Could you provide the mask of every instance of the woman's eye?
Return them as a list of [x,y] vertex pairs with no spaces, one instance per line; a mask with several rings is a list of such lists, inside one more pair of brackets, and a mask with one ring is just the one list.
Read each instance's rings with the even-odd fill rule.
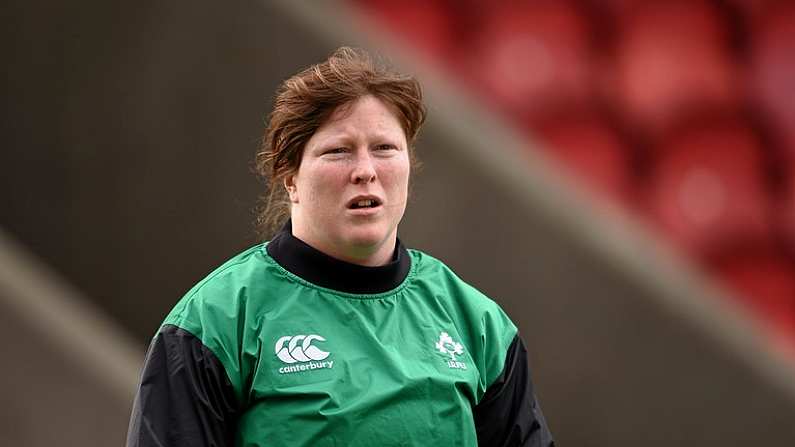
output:
[[330,149],[325,151],[324,154],[340,154],[345,152],[346,150],[345,148],[339,147],[341,148],[336,148]]
[[390,144],[383,144],[381,145],[376,146],[376,150],[382,151],[383,150],[391,150],[395,148],[396,147]]

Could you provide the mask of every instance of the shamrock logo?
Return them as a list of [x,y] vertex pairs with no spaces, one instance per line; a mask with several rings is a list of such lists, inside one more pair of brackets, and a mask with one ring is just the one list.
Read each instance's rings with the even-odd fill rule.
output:
[[439,341],[435,343],[435,346],[439,351],[441,353],[450,355],[452,360],[456,360],[455,356],[463,354],[463,346],[459,343],[455,342],[450,335],[446,332],[441,332],[440,335]]

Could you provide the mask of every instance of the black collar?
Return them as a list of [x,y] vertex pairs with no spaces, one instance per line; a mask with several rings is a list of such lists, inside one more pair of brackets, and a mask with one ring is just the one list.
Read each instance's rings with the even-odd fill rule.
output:
[[389,291],[400,285],[408,274],[411,266],[410,256],[401,242],[397,239],[392,261],[385,265],[376,267],[361,266],[336,259],[314,248],[292,235],[290,219],[267,245],[267,253],[286,270],[316,285],[344,292],[358,294],[374,294]]

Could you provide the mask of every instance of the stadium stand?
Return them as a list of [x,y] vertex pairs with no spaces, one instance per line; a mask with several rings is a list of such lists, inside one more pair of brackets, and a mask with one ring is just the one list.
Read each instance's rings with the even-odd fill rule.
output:
[[768,329],[774,343],[783,350],[795,355],[791,341],[795,334],[795,302],[791,299],[795,294],[795,264],[780,248],[767,244],[745,242],[746,247],[737,244],[712,257],[709,261],[710,267],[718,277],[735,291],[734,297],[753,313],[769,322]]
[[615,98],[626,112],[626,117],[647,131],[657,133],[665,130],[683,112],[689,108],[709,104],[719,107],[734,107],[742,96],[736,80],[732,56],[728,47],[726,26],[713,4],[706,1],[673,1],[669,2],[642,2],[627,10],[618,21],[618,35],[614,52],[615,64],[613,73]]
[[590,38],[592,34],[586,20],[572,1],[562,1],[520,2],[500,2],[489,5],[486,1],[479,4],[480,22],[472,23],[473,31],[469,41],[464,43],[469,50],[461,53],[460,74],[482,93],[481,98],[513,116],[531,114],[559,104],[586,103],[593,93],[592,59]]
[[559,116],[554,116],[528,124],[531,138],[535,138],[545,151],[571,171],[571,175],[583,185],[595,191],[595,198],[604,198],[617,205],[631,209],[635,207],[635,194],[636,188],[633,151],[618,128],[606,120],[603,114],[593,111],[572,112],[567,110]]
[[766,186],[765,153],[752,129],[742,122],[720,120],[716,122],[699,122],[677,132],[655,150],[652,168],[648,181],[646,202],[651,216],[670,239],[694,256],[708,254],[737,239],[769,240],[772,232],[770,217],[772,206]]

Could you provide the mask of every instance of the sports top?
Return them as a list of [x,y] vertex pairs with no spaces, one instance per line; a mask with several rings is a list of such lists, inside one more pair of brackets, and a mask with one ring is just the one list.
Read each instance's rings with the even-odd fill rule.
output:
[[392,262],[382,267],[364,267],[333,259],[292,236],[289,223],[272,241],[251,248],[230,259],[191,289],[170,312],[149,347],[131,420],[127,446],[338,446],[517,445],[548,446],[554,444],[534,395],[527,365],[526,351],[513,323],[496,303],[460,279],[443,263],[417,250],[406,250],[398,240]]

